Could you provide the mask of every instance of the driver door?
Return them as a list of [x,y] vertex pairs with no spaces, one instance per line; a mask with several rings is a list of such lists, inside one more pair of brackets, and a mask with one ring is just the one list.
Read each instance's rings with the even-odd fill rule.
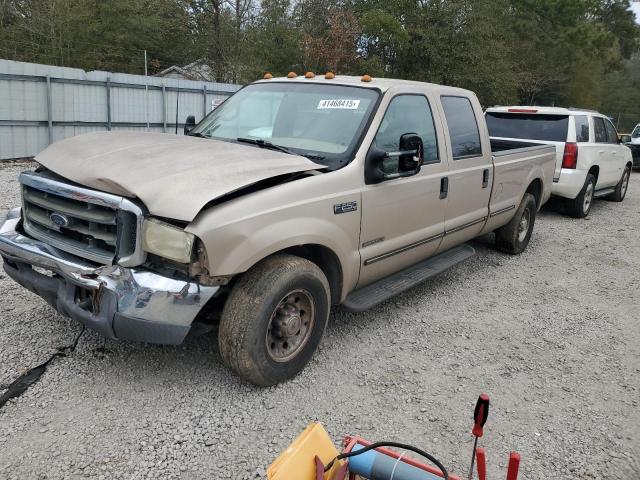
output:
[[[372,145],[387,152],[397,152],[400,148],[400,138],[403,134],[414,133],[421,137],[424,148],[424,162],[418,174],[365,186],[362,195],[362,221],[360,242],[361,268],[358,287],[366,285],[405,268],[432,255],[437,251],[443,236],[446,200],[440,198],[441,180],[446,170],[446,157],[438,141],[442,134],[436,128],[429,100],[425,95],[401,94],[394,97],[390,102]],[[386,173],[397,173],[401,167],[399,158],[387,158],[381,168]]]

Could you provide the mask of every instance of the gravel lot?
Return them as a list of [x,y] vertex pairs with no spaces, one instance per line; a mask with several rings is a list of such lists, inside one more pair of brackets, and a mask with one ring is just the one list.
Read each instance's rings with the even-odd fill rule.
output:
[[[261,478],[269,464],[310,421],[321,420],[337,442],[344,434],[357,433],[371,440],[396,440],[411,443],[435,454],[456,474],[466,476],[472,441],[470,431],[473,406],[480,390],[492,396],[492,410],[481,444],[487,448],[490,478],[504,478],[509,450],[521,452],[523,478],[595,478],[640,478],[640,299],[640,173],[633,174],[625,203],[596,202],[588,221],[569,219],[550,206],[539,215],[529,250],[514,258],[493,251],[489,236],[473,243],[479,254],[462,265],[364,314],[353,314],[336,308],[321,348],[303,374],[289,383],[266,389],[253,388],[236,379],[221,364],[214,334],[190,339],[179,348],[109,341],[86,331],[73,354],[55,361],[37,384],[0,410],[0,478]],[[22,370],[36,365],[77,335],[81,327],[53,312],[43,301],[15,284],[2,272],[0,276],[0,393]],[[16,175],[30,164],[0,164],[0,214],[19,203]]]

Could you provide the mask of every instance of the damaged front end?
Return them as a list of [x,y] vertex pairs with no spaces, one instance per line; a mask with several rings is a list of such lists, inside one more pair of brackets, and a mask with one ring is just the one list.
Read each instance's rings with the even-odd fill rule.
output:
[[140,267],[124,267],[120,265],[107,265],[97,266],[39,240],[28,237],[21,232],[20,225],[22,219],[21,208],[11,210],[0,228],[0,253],[4,261],[4,270],[15,281],[43,298],[60,313],[77,321],[109,338],[113,338],[163,344],[179,344],[184,340],[198,314],[209,300],[219,291],[220,287],[203,285],[194,281],[174,278]]

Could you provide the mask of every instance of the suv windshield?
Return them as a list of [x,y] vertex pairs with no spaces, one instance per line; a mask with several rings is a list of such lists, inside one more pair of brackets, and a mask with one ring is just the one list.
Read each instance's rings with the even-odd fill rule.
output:
[[562,115],[527,114],[488,112],[486,116],[487,125],[490,136],[494,137],[527,139],[543,141],[565,142],[567,140],[568,124],[568,116]]
[[362,133],[380,94],[377,90],[348,86],[275,82],[253,84],[243,88],[206,117],[191,133],[201,136],[223,140],[244,142],[258,140],[255,144],[267,148],[275,146],[283,147],[290,152],[306,156],[333,169],[340,168],[351,160]]
[[640,124],[638,124],[634,129],[631,135],[632,138],[640,138]]

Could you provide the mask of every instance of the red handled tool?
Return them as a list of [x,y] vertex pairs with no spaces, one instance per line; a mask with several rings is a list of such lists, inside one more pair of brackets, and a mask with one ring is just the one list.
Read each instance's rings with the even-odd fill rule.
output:
[[487,421],[489,410],[489,396],[483,392],[479,397],[474,412],[474,426],[471,433],[475,436],[470,469],[469,472],[468,479],[471,480],[473,476],[473,471],[476,455],[478,440],[483,434],[483,427]]
[[486,480],[486,453],[483,447],[479,447],[476,452],[477,464],[478,480]]

